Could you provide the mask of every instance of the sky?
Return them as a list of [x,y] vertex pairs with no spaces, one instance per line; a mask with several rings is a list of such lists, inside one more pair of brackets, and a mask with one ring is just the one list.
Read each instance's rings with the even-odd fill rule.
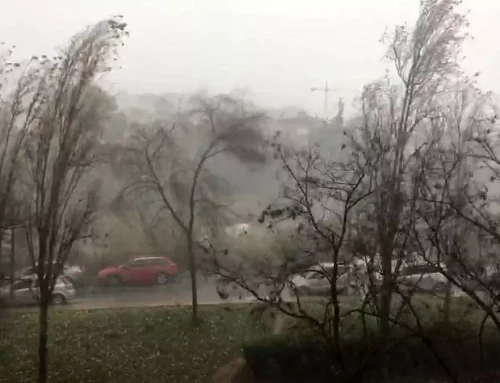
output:
[[[385,29],[399,23],[410,22],[417,17],[419,0],[142,0],[0,0],[0,41],[15,45],[18,57],[51,53],[54,47],[63,45],[75,33],[87,25],[116,14],[122,14],[129,26],[130,36],[121,52],[121,67],[107,79],[106,85],[112,93],[126,92],[139,93],[193,92],[204,90],[215,93],[241,89],[246,90],[251,98],[263,106],[276,107],[291,105],[302,107],[314,114],[324,115],[323,93],[310,91],[310,87],[322,87],[326,80],[331,88],[329,112],[334,113],[336,98],[343,97],[349,106],[364,84],[382,75],[387,65],[383,60],[384,47],[379,41]],[[500,92],[500,75],[497,68],[500,61],[500,28],[498,24],[500,13],[500,1],[486,0],[464,0],[465,7],[470,9],[471,32],[476,38],[465,46],[465,69],[470,72],[481,72],[480,83],[485,89]]]

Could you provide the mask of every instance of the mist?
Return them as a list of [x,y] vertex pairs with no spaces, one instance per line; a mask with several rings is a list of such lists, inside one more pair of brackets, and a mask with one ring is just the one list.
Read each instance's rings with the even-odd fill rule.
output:
[[484,0],[287,1],[283,0],[101,1],[21,0],[4,6],[0,15],[0,357],[0,375],[10,382],[94,381],[195,382],[312,382],[398,382],[407,377],[421,381],[457,382],[499,372],[496,363],[500,347],[500,215],[500,156],[498,134],[500,125],[499,4]]

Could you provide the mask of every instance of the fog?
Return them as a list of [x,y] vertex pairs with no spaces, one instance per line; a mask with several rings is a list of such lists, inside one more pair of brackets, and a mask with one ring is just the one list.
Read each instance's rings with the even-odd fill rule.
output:
[[[0,17],[0,39],[16,46],[19,57],[48,53],[84,26],[114,14],[124,14],[132,35],[121,53],[121,69],[106,80],[113,93],[190,93],[204,88],[213,93],[228,92],[236,88],[247,89],[257,103],[270,107],[293,105],[304,108],[313,115],[324,115],[322,93],[311,93],[309,88],[323,86],[326,80],[334,90],[330,99],[344,97],[348,109],[364,84],[382,74],[386,65],[381,60],[384,50],[379,40],[386,27],[405,21],[412,22],[417,14],[418,0],[382,0],[375,2],[363,0],[344,1],[332,0],[293,1],[279,0],[270,1],[228,0],[199,1],[151,0],[138,2],[129,0],[83,1],[48,0],[41,2],[33,0],[21,0],[14,2],[3,1],[4,5]],[[463,6],[470,9],[471,32],[476,38],[466,46],[466,67],[470,72],[481,71],[480,83],[487,89],[500,90],[500,79],[495,63],[500,59],[499,32],[496,21],[500,10],[500,4],[486,0],[467,0]],[[331,102],[330,113],[335,111],[335,102]]]
[[[153,0],[140,2],[108,0],[104,2],[48,0],[43,2],[20,0],[5,7],[0,15],[0,39],[9,45],[15,45],[15,57],[20,58],[52,53],[54,48],[64,43],[70,35],[87,25],[113,14],[123,14],[131,34],[120,53],[119,68],[100,83],[116,100],[118,109],[105,133],[106,140],[117,143],[128,133],[124,126],[128,119],[148,119],[154,116],[168,119],[185,105],[190,95],[201,90],[213,94],[237,91],[271,117],[267,125],[266,135],[281,129],[294,142],[321,141],[324,136],[322,118],[332,118],[338,111],[338,98],[345,100],[346,116],[354,111],[353,103],[365,84],[383,74],[387,65],[383,60],[384,46],[379,41],[385,29],[403,21],[413,22],[418,13],[418,0],[386,0],[375,2],[356,0],[348,2],[320,0],[308,1],[192,1],[186,2]],[[279,183],[276,178],[277,167],[269,163],[265,166],[247,166],[222,155],[210,165],[213,171],[226,179],[231,186],[231,196],[223,202],[234,212],[233,222],[249,220],[258,216],[264,207],[279,195]],[[470,8],[471,33],[476,39],[466,44],[464,68],[469,72],[482,72],[478,82],[486,89],[500,92],[500,78],[494,65],[500,58],[500,49],[496,43],[500,33],[495,23],[500,5],[486,0],[465,1],[464,7]],[[116,225],[114,215],[105,213],[98,228],[110,235],[107,246],[114,246],[117,253],[140,251],[145,245],[134,219],[129,216],[126,226]],[[100,169],[106,182],[102,190],[106,200],[111,201],[122,186],[109,169]],[[335,135],[328,131],[331,149],[340,148],[342,138],[338,128]],[[323,92],[311,92],[311,87],[323,87],[326,81],[331,89],[325,110]],[[120,119],[119,113],[126,113],[126,120]]]
[[[0,359],[0,375],[10,381],[33,381],[34,341],[38,330],[38,381],[158,381],[223,382],[216,369],[231,358],[243,367],[232,375],[239,378],[244,370],[257,381],[399,381],[403,376],[457,382],[494,370],[498,381],[500,262],[500,156],[498,136],[500,125],[499,27],[500,3],[489,0],[142,0],[44,0],[0,1],[0,165]],[[39,318],[14,312],[34,305]],[[52,314],[52,306],[75,313]]]

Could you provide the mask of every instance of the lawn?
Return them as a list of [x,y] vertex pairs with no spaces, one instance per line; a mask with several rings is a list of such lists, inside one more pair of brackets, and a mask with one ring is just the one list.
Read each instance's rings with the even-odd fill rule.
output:
[[[218,368],[241,354],[242,345],[260,341],[268,335],[264,327],[249,315],[249,307],[245,305],[231,305],[226,307],[202,306],[199,311],[203,321],[199,327],[193,328],[190,324],[190,307],[162,308],[114,309],[82,311],[56,311],[51,314],[50,325],[50,382],[118,382],[122,383],[133,382],[173,382],[208,382]],[[477,371],[478,344],[474,337],[481,320],[481,315],[470,302],[455,299],[452,306],[453,322],[444,329],[433,326],[439,314],[439,299],[420,299],[415,302],[430,336],[455,369],[460,370],[457,366]],[[35,381],[37,359],[38,315],[34,313],[19,313],[11,312],[4,323],[0,338],[0,382],[13,383]],[[417,343],[405,345],[406,349],[395,349],[391,357],[398,366],[409,372],[417,361],[421,366],[415,369],[415,373],[437,367],[429,360],[429,350]],[[355,354],[359,352],[355,337],[365,343],[358,321],[343,324],[342,334],[347,354],[351,348]],[[497,331],[488,326],[487,333],[484,337],[494,361],[500,355]],[[346,311],[358,302],[346,301],[343,305]],[[371,353],[368,346],[361,351]],[[314,309],[315,303],[311,302],[309,308]]]
[[[118,382],[122,383],[129,382],[176,382],[207,382],[218,367],[240,354],[242,344],[253,337],[262,336],[262,329],[250,317],[245,309],[236,306],[230,310],[205,306],[199,310],[204,322],[198,328],[190,327],[190,308],[117,309],[84,311],[61,311],[52,313],[50,324],[50,382]],[[0,382],[30,382],[35,380],[37,357],[37,314],[11,314],[6,330],[0,336]]]

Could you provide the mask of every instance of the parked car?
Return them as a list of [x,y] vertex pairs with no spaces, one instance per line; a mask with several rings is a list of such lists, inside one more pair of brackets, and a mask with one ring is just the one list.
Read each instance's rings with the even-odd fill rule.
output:
[[431,264],[414,265],[408,266],[401,270],[398,277],[398,283],[402,285],[419,291],[435,293],[441,293],[445,291],[448,280],[445,275],[442,274],[441,270],[446,270],[444,265],[440,268]]
[[[331,290],[331,284],[330,279],[326,276],[331,275],[335,264],[326,262],[317,264],[299,273],[294,274],[290,279],[297,292],[302,295],[313,295],[318,296],[329,295]],[[345,292],[350,284],[355,286],[355,281],[349,278],[350,265],[344,263],[340,264],[339,263],[338,276],[336,283],[338,292]]]
[[[377,254],[374,258],[372,264],[368,257],[364,258],[356,257],[355,256],[351,263],[353,268],[353,272],[357,274],[360,278],[367,274],[369,269],[370,264],[372,265],[373,277],[373,282],[377,284],[381,283],[383,279],[382,264],[381,257]],[[392,272],[400,274],[401,270],[408,266],[408,261],[404,259],[391,259],[391,266]]]
[[[62,275],[68,278],[74,286],[80,286],[84,284],[84,279],[85,277],[83,268],[77,265],[72,265],[66,264],[63,268]],[[24,278],[28,278],[36,276],[36,270],[33,266],[29,266],[22,269],[17,273],[16,272],[16,277],[20,279]]]
[[99,271],[98,276],[98,282],[101,284],[113,285],[124,284],[158,284],[163,285],[175,279],[179,272],[178,266],[173,261],[166,257],[143,257],[134,259],[127,263],[119,266],[113,266],[107,267]]
[[[38,281],[38,277],[29,277],[27,278],[17,279],[11,284],[9,284],[0,288],[0,305],[5,306],[30,305],[35,304],[38,302],[40,295]],[[52,304],[58,305],[65,304],[74,299],[76,295],[74,287],[70,280],[66,277],[62,276],[57,279],[52,295]],[[11,294],[11,286],[13,290],[13,294]]]

